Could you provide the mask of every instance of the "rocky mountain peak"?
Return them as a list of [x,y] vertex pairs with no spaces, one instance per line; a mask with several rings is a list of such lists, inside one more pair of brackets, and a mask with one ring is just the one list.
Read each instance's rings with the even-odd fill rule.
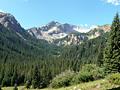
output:
[[5,27],[10,30],[14,30],[18,32],[23,29],[16,19],[15,18],[14,16],[9,13],[6,13],[0,12],[0,23]]
[[106,32],[111,30],[111,25],[107,24],[106,25],[100,26],[98,28]]
[[[50,42],[54,42],[60,45],[66,44],[65,45],[75,44],[79,44],[85,40],[88,39],[92,39],[97,37],[101,35],[110,30],[110,25],[97,26],[97,25],[88,26],[88,25],[83,26],[79,26],[73,25],[66,23],[62,24],[58,22],[54,21],[51,21],[51,22],[44,26],[37,28],[32,28],[28,30],[28,33],[33,36],[37,38],[38,39],[42,39],[46,40]],[[79,35],[74,34],[76,33]],[[88,31],[90,32],[87,32]]]
[[49,26],[56,26],[60,25],[60,23],[56,21],[52,21],[47,24]]

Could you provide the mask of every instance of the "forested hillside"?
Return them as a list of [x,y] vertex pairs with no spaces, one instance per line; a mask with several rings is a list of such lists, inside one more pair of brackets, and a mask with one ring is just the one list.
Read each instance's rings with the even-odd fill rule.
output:
[[[49,45],[46,41],[42,40],[40,40],[40,41],[33,38],[28,34],[29,38],[30,39],[24,39],[20,37],[16,33],[15,31],[11,30],[9,30],[0,24],[0,63],[1,61],[0,65],[1,69],[0,68],[1,73],[0,75],[1,81],[0,83],[2,83],[6,85],[11,85],[11,80],[14,75],[14,72],[18,73],[17,79],[19,77],[21,81],[21,77],[22,78],[22,82],[23,84],[26,72],[30,72],[29,71],[28,69],[30,68],[32,69],[34,64],[35,65],[38,64],[39,61],[41,64],[41,65],[46,62],[44,61],[47,59],[49,59],[49,57],[53,57],[54,55],[56,56],[58,51],[55,45]],[[26,33],[25,31],[22,33]]]
[[[19,31],[14,30],[4,26],[3,24],[0,24],[0,85],[4,87],[7,86],[22,85],[26,85],[27,89],[28,88],[32,85],[33,88],[44,88],[48,86],[55,88],[63,87],[75,84],[78,84],[82,82],[86,82],[96,80],[103,78],[109,73],[115,70],[115,73],[119,72],[119,50],[119,28],[120,30],[119,23],[119,16],[117,15],[113,23],[112,27],[112,31],[105,33],[103,33],[103,31],[96,30],[102,33],[101,35],[95,38],[86,40],[80,44],[63,46],[65,45],[60,46],[50,43],[44,40],[40,40],[35,38],[28,34],[28,32],[23,29]],[[93,31],[91,31],[91,33],[95,33],[96,29]],[[112,66],[109,62],[113,62]],[[108,51],[111,50],[112,54]],[[112,58],[113,61],[111,61],[111,56]],[[118,75],[116,73],[116,78],[119,74]],[[114,57],[116,56],[118,57],[116,58]],[[118,36],[117,38],[114,37]],[[108,42],[108,44],[105,43]],[[113,39],[114,41],[111,40]],[[106,49],[104,48],[107,47]],[[115,56],[114,55],[116,52]]]
[[[69,69],[76,71],[78,71],[80,66],[86,63],[98,63],[98,61],[99,59],[104,57],[102,57],[102,53],[101,46],[103,50],[105,41],[105,36],[101,36],[95,39],[87,41],[84,43],[80,45],[72,46],[68,46],[64,47],[60,46],[60,47],[53,45],[47,43],[46,41],[42,40],[37,40],[31,37],[28,39],[24,39],[18,36],[14,31],[6,29],[6,28],[1,25],[0,26],[0,63],[1,61],[0,68],[1,66],[0,73],[0,81],[1,85],[5,86],[9,86],[14,85],[15,81],[20,85],[26,82],[26,80],[32,80],[34,69],[35,67],[39,68],[39,72],[41,77],[42,77],[42,81],[46,87],[48,85],[50,80],[57,74]],[[100,63],[102,62],[101,60]]]

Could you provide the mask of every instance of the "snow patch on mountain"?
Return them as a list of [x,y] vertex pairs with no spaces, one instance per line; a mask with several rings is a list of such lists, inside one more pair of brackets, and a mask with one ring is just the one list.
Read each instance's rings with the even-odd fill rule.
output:
[[85,33],[91,30],[92,29],[97,28],[97,26],[93,25],[92,26],[88,26],[87,24],[79,26],[73,25],[67,23],[63,24],[60,23],[55,21],[53,21],[49,23],[48,24],[38,28],[32,28],[27,31],[31,34],[30,35],[34,36],[39,39],[44,39],[48,41],[52,41],[51,42],[54,40],[64,38],[70,34],[73,33]]
[[86,24],[84,25],[76,26],[75,25],[73,29],[76,31],[80,32],[81,33],[86,33],[93,29],[98,28],[98,26],[96,25],[92,25],[90,26]]
[[62,24],[58,22],[53,21],[49,23],[48,24],[38,28],[32,28],[28,30],[28,33],[31,33],[29,34],[37,38],[38,39],[43,39],[49,41],[47,42],[55,43],[57,45],[67,45],[80,44],[84,41],[86,40],[95,38],[101,35],[105,32],[109,31],[110,29],[110,25],[96,26],[98,25],[86,25],[88,24],[82,25],[72,25],[67,23],[63,24]]

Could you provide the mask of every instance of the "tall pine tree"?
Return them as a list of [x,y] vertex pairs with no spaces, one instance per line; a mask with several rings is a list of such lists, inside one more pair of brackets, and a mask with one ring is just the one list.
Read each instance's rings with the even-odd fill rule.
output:
[[37,66],[36,65],[33,72],[32,85],[34,89],[36,88],[39,88],[40,84],[40,74]]
[[120,23],[119,14],[117,13],[114,19],[112,24],[111,29],[107,42],[105,51],[104,56],[104,61],[105,71],[108,73],[115,73],[120,72]]

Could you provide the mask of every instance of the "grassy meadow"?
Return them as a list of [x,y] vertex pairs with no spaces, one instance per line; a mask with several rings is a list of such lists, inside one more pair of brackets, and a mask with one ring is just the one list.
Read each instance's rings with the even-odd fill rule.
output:
[[[102,80],[98,80],[86,83],[82,83],[77,85],[70,86],[68,87],[55,89],[51,88],[39,89],[27,89],[30,90],[111,90],[111,88],[116,88],[120,86],[110,84],[107,80],[103,79]],[[13,87],[5,87],[3,88],[1,89],[3,90],[13,90]],[[18,89],[19,90],[28,90],[23,86],[19,86]],[[115,90],[120,90],[120,89],[112,89]]]

